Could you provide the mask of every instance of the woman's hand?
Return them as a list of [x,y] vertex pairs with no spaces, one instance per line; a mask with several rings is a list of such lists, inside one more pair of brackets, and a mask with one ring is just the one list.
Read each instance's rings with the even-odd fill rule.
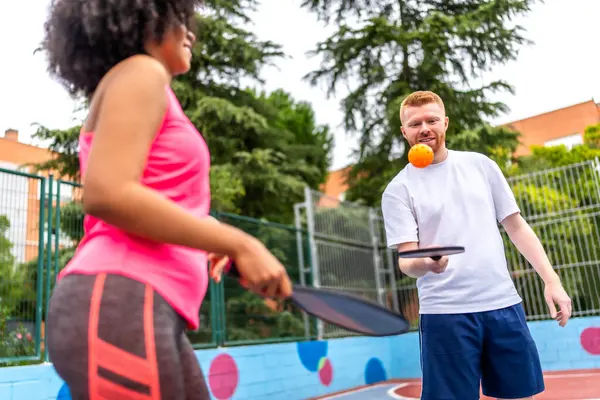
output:
[[209,275],[217,284],[221,281],[224,269],[229,264],[230,260],[228,256],[220,254],[214,253],[208,253],[208,261],[210,265],[209,268]]

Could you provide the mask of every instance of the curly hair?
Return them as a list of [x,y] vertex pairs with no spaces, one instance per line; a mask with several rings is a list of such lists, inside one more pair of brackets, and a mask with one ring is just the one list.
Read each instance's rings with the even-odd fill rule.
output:
[[172,26],[183,23],[189,27],[194,18],[197,6],[201,4],[201,0],[53,0],[48,19],[45,24],[45,34],[42,46],[47,55],[49,74],[63,84],[72,96],[84,95],[89,98],[94,92],[102,77],[115,65],[129,57],[139,54],[146,54],[144,46],[150,38],[161,42],[166,31]]

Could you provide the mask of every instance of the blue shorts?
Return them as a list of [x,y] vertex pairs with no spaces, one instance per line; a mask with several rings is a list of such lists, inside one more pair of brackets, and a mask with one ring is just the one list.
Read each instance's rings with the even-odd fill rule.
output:
[[543,374],[536,346],[530,334],[522,304],[496,310],[483,312],[459,314],[426,314],[420,316],[420,328],[421,364],[423,379],[422,400],[478,400],[480,396],[480,384],[484,394],[489,397],[507,399],[522,398],[532,396],[544,390]]

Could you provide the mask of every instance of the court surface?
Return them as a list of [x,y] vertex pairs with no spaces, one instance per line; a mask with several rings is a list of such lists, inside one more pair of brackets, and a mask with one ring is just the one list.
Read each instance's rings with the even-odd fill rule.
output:
[[[578,370],[546,373],[544,376],[546,389],[542,394],[535,396],[535,400],[600,400],[600,369],[594,370]],[[313,400],[389,400],[393,399],[400,400],[419,400],[421,388],[419,379],[414,380],[397,380],[382,382],[369,386],[365,386],[347,391],[316,398]],[[490,400],[490,398],[482,396],[482,400]]]

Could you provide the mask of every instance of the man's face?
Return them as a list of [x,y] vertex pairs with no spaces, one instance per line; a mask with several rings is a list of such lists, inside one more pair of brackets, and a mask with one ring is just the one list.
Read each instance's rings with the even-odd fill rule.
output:
[[411,106],[404,108],[402,115],[402,126],[401,128],[403,135],[411,147],[418,143],[424,143],[431,147],[435,154],[441,147],[445,149],[445,135],[448,125],[448,117],[445,116],[445,111],[435,102],[416,107]]

